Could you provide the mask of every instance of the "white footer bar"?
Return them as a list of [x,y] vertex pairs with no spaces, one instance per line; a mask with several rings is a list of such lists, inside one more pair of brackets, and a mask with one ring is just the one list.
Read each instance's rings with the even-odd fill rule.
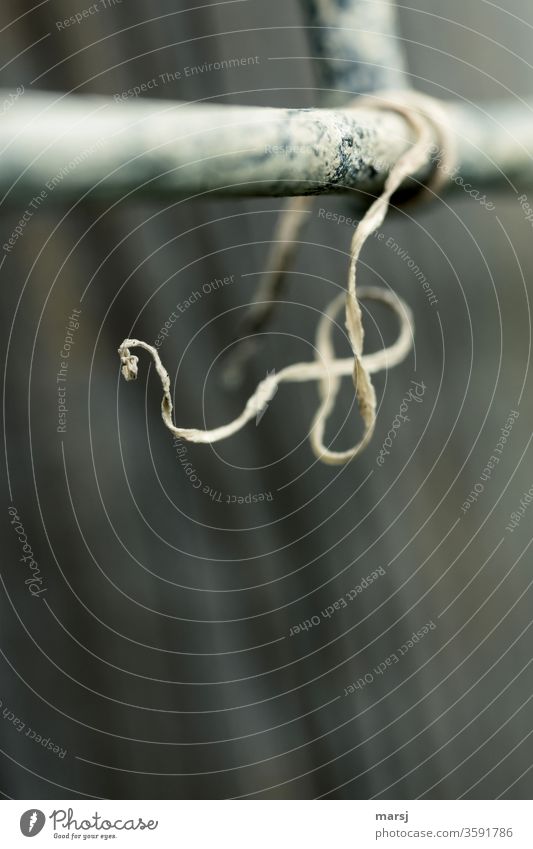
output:
[[[530,849],[533,845],[533,827],[531,823],[531,803],[527,801],[263,801],[86,800],[78,801],[11,801],[0,803],[0,823],[1,845],[6,847],[80,845],[134,847],[216,847],[222,849],[311,849],[339,849],[375,846],[424,849],[428,847],[502,847]],[[28,844],[28,838],[34,838],[36,844]]]

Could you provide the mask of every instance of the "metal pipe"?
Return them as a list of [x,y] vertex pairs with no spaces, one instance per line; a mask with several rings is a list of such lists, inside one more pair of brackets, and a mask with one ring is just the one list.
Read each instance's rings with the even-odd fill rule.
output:
[[397,33],[396,6],[389,0],[300,0],[307,24],[306,28],[320,92],[320,105],[337,106],[359,94],[386,89],[397,89],[407,87],[407,72],[402,45]]
[[[110,98],[26,93],[4,114],[0,123],[0,189],[5,199],[26,200],[39,195],[61,202],[89,191],[91,197],[118,197],[135,190],[151,197],[188,196],[211,192],[234,196],[281,196],[358,191],[374,193],[380,189],[392,164],[411,143],[410,132],[404,120],[397,113],[365,109],[337,111],[312,109],[278,109],[131,99],[119,103]],[[486,105],[484,109],[458,104],[446,106],[459,148],[459,170],[462,178],[477,187],[514,180],[521,185],[533,183],[533,109],[505,103]]]

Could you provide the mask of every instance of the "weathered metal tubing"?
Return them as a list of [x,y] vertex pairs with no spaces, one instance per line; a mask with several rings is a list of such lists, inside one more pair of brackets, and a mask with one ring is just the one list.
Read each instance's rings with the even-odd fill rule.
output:
[[341,105],[355,95],[380,90],[405,88],[408,84],[407,74],[402,42],[397,33],[396,6],[388,0],[305,0],[299,0],[307,25],[306,29],[319,88],[320,105],[334,106]]
[[[378,192],[392,164],[411,143],[410,129],[397,113],[362,108],[357,110],[277,109],[134,99],[119,103],[110,98],[26,93],[4,114],[0,123],[0,187],[3,198],[27,199],[44,191],[48,198],[62,201],[89,190],[92,197],[119,197],[136,189],[148,196],[189,196],[210,192],[234,196],[281,196],[359,191]],[[481,189],[488,183],[533,185],[533,110],[527,105],[485,104],[484,109],[456,104],[447,106],[451,127],[457,137],[459,170],[463,179]]]

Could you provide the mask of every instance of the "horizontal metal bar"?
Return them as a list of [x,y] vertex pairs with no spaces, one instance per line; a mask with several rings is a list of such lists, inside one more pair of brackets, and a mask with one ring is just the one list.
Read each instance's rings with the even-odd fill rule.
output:
[[[0,189],[5,200],[40,196],[65,201],[88,191],[92,197],[120,197],[136,189],[149,196],[190,196],[210,191],[235,196],[274,196],[379,190],[392,164],[412,141],[407,123],[396,113],[361,108],[356,110],[280,109],[158,101],[132,97],[121,103],[111,98],[24,93],[0,117]],[[484,104],[484,108],[455,104],[446,106],[459,148],[459,170],[464,180],[479,188],[491,183],[533,184],[533,111],[528,105]]]

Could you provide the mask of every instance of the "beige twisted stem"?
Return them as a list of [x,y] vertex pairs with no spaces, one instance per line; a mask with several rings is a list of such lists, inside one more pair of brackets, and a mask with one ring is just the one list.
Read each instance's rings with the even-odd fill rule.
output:
[[[122,366],[122,374],[126,380],[136,379],[138,374],[138,357],[131,353],[131,349],[142,348],[152,356],[156,371],[162,383],[163,393],[161,408],[164,424],[175,437],[198,443],[212,443],[228,438],[239,431],[262,411],[275,394],[279,385],[286,382],[301,382],[320,380],[322,388],[330,382],[335,386],[340,377],[350,375],[353,370],[353,358],[334,358],[331,336],[337,314],[343,306],[345,296],[343,292],[331,302],[321,318],[317,333],[317,359],[313,362],[292,364],[275,373],[269,375],[259,383],[254,393],[248,400],[241,414],[231,422],[213,429],[182,428],[173,423],[173,406],[170,394],[170,379],[156,348],[143,341],[135,339],[125,339],[118,350]],[[413,321],[410,309],[397,295],[377,287],[361,288],[360,297],[380,301],[394,311],[398,318],[400,327],[398,337],[392,346],[362,357],[365,370],[371,373],[392,367],[404,359],[412,347],[413,331]],[[310,436],[314,448],[312,432]]]
[[[320,403],[309,434],[312,448],[316,456],[327,464],[342,464],[352,459],[365,448],[373,434],[376,418],[376,397],[370,374],[381,369],[392,367],[405,358],[412,345],[412,315],[406,304],[395,295],[378,288],[361,290],[360,296],[380,300],[394,310],[400,319],[400,334],[393,346],[365,357],[363,353],[364,332],[356,284],[357,261],[367,239],[384,221],[392,195],[408,177],[416,173],[427,163],[436,133],[441,145],[441,161],[446,158],[448,167],[434,176],[432,188],[436,188],[450,170],[449,164],[454,152],[452,139],[447,130],[444,113],[437,101],[420,94],[402,91],[364,98],[364,106],[381,109],[392,109],[401,113],[415,134],[413,146],[399,158],[387,177],[382,194],[371,204],[356,229],[351,242],[347,292],[330,303],[320,321],[317,330],[315,363],[295,363],[261,381],[240,415],[230,423],[211,430],[177,427],[172,420],[172,406],[169,377],[155,348],[140,340],[126,339],[119,348],[123,376],[128,380],[137,377],[138,359],[129,349],[140,346],[151,354],[163,386],[162,416],[166,426],[176,436],[198,443],[212,443],[233,435],[265,408],[281,382],[319,380]],[[358,406],[364,427],[362,438],[351,448],[344,451],[333,451],[323,443],[327,421],[334,407],[340,385],[340,377],[352,373]],[[332,338],[333,319],[345,300],[345,320],[354,358],[335,359]],[[285,222],[286,237],[279,242],[286,245],[294,239],[303,220],[304,204],[302,200]],[[270,276],[268,285],[275,291],[279,287],[281,269]],[[289,253],[286,246],[279,254],[282,264]]]
[[[241,324],[235,346],[227,357],[226,373],[229,384],[241,383],[243,369],[257,347],[252,334],[261,329],[272,316],[283,290],[286,273],[297,250],[298,243],[315,199],[305,196],[287,200],[276,224],[266,262],[267,271],[261,276],[254,301],[248,309]],[[391,91],[353,99],[349,107],[356,109],[360,106],[397,111],[413,126],[421,148],[425,143],[429,144],[431,131],[439,144],[429,147],[423,158],[424,165],[430,158],[430,154],[438,149],[440,165],[434,169],[427,183],[419,185],[411,201],[417,202],[438,192],[448,179],[448,175],[452,173],[456,159],[456,146],[446,113],[439,101],[418,92],[402,90],[398,92]]]
[[[412,147],[398,159],[385,181],[383,192],[370,206],[356,228],[351,241],[345,315],[346,325],[354,356],[353,369],[353,381],[364,430],[362,437],[352,448],[344,451],[333,451],[324,444],[324,435],[327,421],[334,407],[340,384],[338,378],[330,385],[325,377],[320,385],[321,403],[314,420],[310,436],[314,452],[324,463],[339,464],[349,461],[364,449],[373,435],[376,419],[376,397],[369,371],[364,362],[363,353],[364,332],[360,307],[357,295],[356,278],[357,262],[366,240],[383,223],[389,207],[391,197],[408,177],[417,173],[429,159],[435,131],[448,161],[453,157],[453,142],[446,129],[444,113],[436,100],[417,93],[401,91],[376,95],[364,99],[365,106],[380,109],[387,108],[399,111],[414,131],[416,140]],[[319,327],[319,352],[327,358],[333,357],[329,335],[321,333]],[[432,188],[440,187],[444,177],[442,172],[433,174]]]

